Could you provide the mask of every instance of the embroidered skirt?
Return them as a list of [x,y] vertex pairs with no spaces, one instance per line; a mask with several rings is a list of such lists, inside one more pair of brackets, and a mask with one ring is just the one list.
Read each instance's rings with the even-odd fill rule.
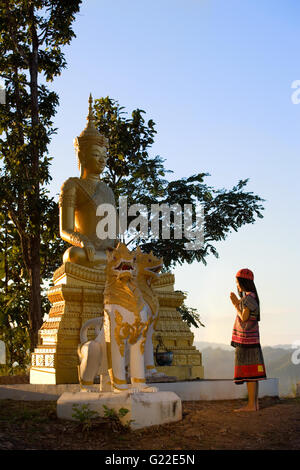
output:
[[235,359],[234,380],[236,384],[241,384],[245,382],[255,381],[262,380],[266,379],[266,373],[262,351],[260,345],[248,348],[246,347],[241,347],[237,346],[235,349]]

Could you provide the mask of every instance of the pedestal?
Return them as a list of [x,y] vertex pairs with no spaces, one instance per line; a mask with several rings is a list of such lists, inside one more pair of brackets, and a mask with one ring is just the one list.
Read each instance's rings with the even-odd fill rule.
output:
[[104,415],[104,410],[103,405],[118,412],[121,408],[127,409],[128,413],[119,420],[125,425],[130,421],[130,426],[133,430],[155,425],[159,425],[182,420],[182,407],[180,398],[173,392],[168,392],[144,393],[138,393],[130,394],[127,392],[118,393],[108,392],[104,393],[84,392],[70,393],[66,392],[61,395],[57,402],[57,417],[63,419],[75,420],[73,406],[76,405],[79,409],[84,405],[88,405],[89,410],[96,411],[102,418]]
[[[78,383],[78,375],[77,368],[78,364],[77,349],[80,342],[80,327],[89,319],[103,315],[103,291],[105,283],[105,276],[104,269],[95,270],[70,263],[64,263],[53,275],[54,286],[48,290],[48,297],[52,305],[49,313],[49,317],[43,324],[39,332],[39,344],[32,355],[30,373],[30,384],[47,384]],[[90,329],[90,336],[93,337],[93,329]]]

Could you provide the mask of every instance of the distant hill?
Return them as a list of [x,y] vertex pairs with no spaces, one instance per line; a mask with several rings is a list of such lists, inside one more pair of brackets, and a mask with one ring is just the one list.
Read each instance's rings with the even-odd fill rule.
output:
[[270,346],[273,348],[275,348],[291,350],[291,344],[282,344],[278,345]]
[[212,349],[220,348],[226,350],[230,350],[230,352],[233,348],[229,345],[231,344],[218,343],[210,342],[199,342],[195,341],[194,344],[199,351],[201,351],[206,348],[214,348]]
[[[296,365],[292,363],[291,358],[294,349],[289,349],[284,345],[276,347],[265,346],[263,351],[267,374],[271,378],[279,378],[279,391],[280,395],[288,395],[293,394],[296,383],[300,381],[300,364]],[[233,377],[234,361],[234,348],[225,344],[202,342],[194,342],[197,349],[202,352],[202,360],[204,368],[204,378],[223,378],[228,379]]]

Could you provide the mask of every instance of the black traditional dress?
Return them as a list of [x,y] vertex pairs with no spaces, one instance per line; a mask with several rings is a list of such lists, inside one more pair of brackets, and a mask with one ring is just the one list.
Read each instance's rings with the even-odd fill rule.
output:
[[250,315],[247,321],[242,321],[238,314],[236,318],[233,329],[231,345],[235,348],[235,361],[234,380],[237,385],[241,383],[266,379],[266,373],[263,356],[260,344],[259,329],[258,323],[260,319],[259,305],[255,294],[251,292],[240,300],[240,307],[241,311],[246,307],[248,307],[250,311]]

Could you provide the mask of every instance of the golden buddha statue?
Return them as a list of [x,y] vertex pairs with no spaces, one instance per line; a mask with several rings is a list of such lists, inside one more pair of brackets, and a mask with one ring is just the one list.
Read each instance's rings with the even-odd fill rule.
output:
[[60,216],[60,235],[62,239],[73,245],[64,252],[63,263],[69,262],[79,264],[91,268],[99,268],[106,263],[106,249],[115,247],[117,243],[117,215],[115,215],[115,223],[116,232],[115,237],[100,239],[96,232],[97,225],[104,216],[96,216],[97,207],[101,204],[109,204],[116,208],[114,194],[111,188],[99,178],[106,165],[107,157],[108,139],[99,133],[95,126],[92,108],[92,95],[89,99],[89,112],[87,118],[87,125],[80,135],[73,141],[77,155],[80,172],[80,177],[71,177],[62,186],[59,200]]

